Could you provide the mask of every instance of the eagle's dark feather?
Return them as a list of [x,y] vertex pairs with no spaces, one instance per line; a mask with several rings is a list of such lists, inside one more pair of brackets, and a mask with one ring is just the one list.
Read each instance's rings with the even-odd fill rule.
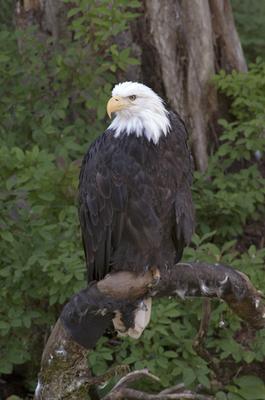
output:
[[145,271],[147,267],[170,268],[181,258],[184,246],[189,243],[194,227],[194,217],[190,186],[192,181],[192,161],[187,144],[187,134],[184,124],[176,114],[170,112],[171,129],[167,136],[162,136],[157,144],[148,141],[144,136],[138,137],[132,134],[114,137],[115,132],[108,130],[93,143],[84,158],[80,174],[79,197],[79,214],[88,271],[88,280],[101,280],[108,272],[116,270],[124,270]]

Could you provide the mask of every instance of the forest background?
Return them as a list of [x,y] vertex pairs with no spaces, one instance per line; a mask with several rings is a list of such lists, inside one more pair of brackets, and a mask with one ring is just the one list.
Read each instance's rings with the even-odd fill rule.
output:
[[[123,31],[139,14],[139,1],[130,1],[130,10],[124,0],[115,0],[115,12],[111,12],[107,1],[71,1],[72,6],[67,16],[70,35],[47,53],[47,46],[36,38],[33,28],[22,31],[15,30],[13,21],[14,1],[1,1],[0,14],[0,160],[1,169],[0,250],[1,258],[0,281],[0,374],[0,396],[16,394],[24,398],[35,388],[42,349],[63,304],[76,292],[85,286],[85,267],[77,214],[76,197],[80,162],[91,141],[104,130],[107,124],[105,106],[112,88],[124,71],[140,62],[127,47],[121,51],[112,38]],[[265,292],[264,266],[265,212],[265,2],[257,0],[233,0],[232,4],[237,27],[248,63],[249,73],[220,73],[212,79],[217,88],[229,98],[230,105],[228,118],[218,121],[223,130],[219,137],[219,146],[210,154],[207,172],[195,172],[193,194],[197,218],[197,227],[192,244],[185,252],[185,259],[229,264],[248,274],[255,286]],[[165,298],[155,302],[150,326],[138,341],[123,339],[113,346],[106,337],[101,338],[95,351],[90,354],[88,360],[95,374],[103,374],[110,365],[128,364],[131,369],[147,368],[161,378],[162,385],[167,386],[182,382],[188,387],[193,388],[200,384],[214,392],[217,400],[265,400],[265,331],[254,333],[231,312],[224,303],[214,301],[213,310],[206,346],[214,359],[221,360],[223,386],[214,388],[213,371],[193,350],[192,343],[199,326],[201,314],[201,300],[179,300],[178,304]],[[88,42],[93,43],[88,54],[86,46]],[[23,52],[19,48],[18,43],[23,43]]]

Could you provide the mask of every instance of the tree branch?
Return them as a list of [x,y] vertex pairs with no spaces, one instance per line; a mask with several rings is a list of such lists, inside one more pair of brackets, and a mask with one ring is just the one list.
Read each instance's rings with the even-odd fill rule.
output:
[[211,305],[210,300],[209,298],[205,298],[203,304],[203,313],[201,321],[199,330],[193,342],[193,347],[197,354],[208,363],[209,367],[213,370],[217,378],[219,374],[219,364],[215,361],[212,358],[210,354],[204,346],[204,343],[207,336],[207,333],[209,325],[211,313]]
[[182,400],[186,399],[203,400],[214,400],[214,398],[210,396],[201,395],[190,391],[186,391],[179,393],[164,394],[164,395],[160,393],[156,394],[151,394],[133,389],[129,388],[123,388],[118,391],[114,392],[111,391],[110,395],[109,395],[102,400],[121,400],[125,399],[130,400],[178,400],[178,399]]
[[208,400],[212,400],[214,399],[210,396],[201,395],[188,390],[184,390],[184,385],[180,384],[162,391],[157,394],[152,394],[133,389],[129,387],[132,383],[139,381],[139,380],[144,378],[148,378],[154,381],[159,382],[159,378],[151,374],[145,368],[143,370],[131,372],[120,380],[110,392],[102,400],[120,400],[124,399],[133,400],[163,400],[186,399]]
[[[108,275],[105,279],[99,282],[93,282],[89,287],[74,295],[66,305],[48,341],[43,354],[38,386],[36,390],[35,399],[84,399],[90,386],[109,380],[111,376],[125,373],[114,368],[102,377],[93,378],[87,364],[87,349],[94,347],[97,341],[111,325],[115,311],[132,312],[142,297],[179,297],[183,299],[187,297],[201,297],[218,298],[224,300],[237,315],[257,330],[265,327],[265,305],[261,294],[251,283],[246,275],[230,267],[219,264],[211,265],[204,263],[178,263],[173,269],[161,271],[161,278],[158,284],[149,292],[153,282],[153,278],[150,272],[138,275],[130,272],[119,272]],[[123,394],[122,398],[151,400],[156,399],[178,399],[179,393],[165,393],[156,395],[143,394],[120,384],[115,390]],[[209,317],[208,308],[197,339],[202,343]],[[182,391],[182,398],[195,398],[192,392]],[[119,399],[118,394],[110,399]],[[207,400],[205,396],[199,398]],[[130,375],[131,380],[135,375]]]
[[[163,297],[167,296],[184,298],[189,297],[201,297],[218,298],[224,300],[229,306],[239,317],[243,319],[255,329],[261,329],[265,327],[265,305],[262,298],[262,294],[254,287],[247,276],[241,272],[236,270],[231,267],[220,264],[210,264],[195,262],[179,263],[173,269],[162,271],[160,281],[152,293],[153,297]],[[152,283],[152,277],[150,273],[138,276],[129,272],[120,272],[111,274],[97,284],[99,290],[103,293],[116,299],[126,299],[133,300],[144,295],[148,292],[148,288]]]

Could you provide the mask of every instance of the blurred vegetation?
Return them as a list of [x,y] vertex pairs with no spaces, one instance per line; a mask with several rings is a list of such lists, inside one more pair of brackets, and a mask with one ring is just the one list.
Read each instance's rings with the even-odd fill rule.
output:
[[[129,10],[125,0],[114,0],[110,8],[108,0],[82,2],[74,0],[68,15],[72,40],[65,38],[55,49],[49,39],[48,53],[46,43],[38,43],[32,30],[25,32],[14,32],[10,24],[4,27],[5,15],[10,15],[8,1],[0,13],[0,158],[1,167],[0,196],[2,206],[0,212],[0,249],[1,255],[0,282],[0,337],[0,374],[10,374],[13,370],[21,372],[20,365],[23,365],[24,378],[29,389],[34,388],[44,337],[57,317],[62,304],[74,293],[85,285],[85,270],[75,202],[80,161],[89,144],[106,126],[105,105],[118,71],[126,70],[128,66],[137,62],[131,55],[130,49],[119,50],[113,43],[113,36],[124,30],[131,19],[135,18],[139,2],[131,1]],[[231,100],[231,121],[220,120],[223,130],[218,150],[211,156],[207,174],[195,173],[193,195],[197,210],[197,233],[190,248],[185,251],[185,259],[227,263],[247,273],[258,288],[264,291],[264,261],[265,251],[260,248],[260,241],[246,242],[243,235],[247,226],[258,226],[265,217],[265,182],[261,172],[264,166],[265,139],[264,135],[265,105],[265,63],[258,59],[247,74],[234,73],[230,75],[221,74],[215,78],[215,85]],[[182,381],[191,388],[199,384],[211,389],[213,374],[206,362],[194,353],[191,344],[198,329],[201,315],[201,300],[175,302],[165,299],[155,302],[150,326],[137,342],[127,339],[119,340],[119,346],[111,345],[106,337],[99,341],[96,351],[90,354],[89,361],[95,374],[103,373],[111,364],[128,364],[132,369],[146,367],[159,376],[164,386],[173,385]],[[264,376],[254,376],[258,364],[265,361],[265,332],[258,332],[255,337],[223,303],[215,302],[206,346],[215,358],[222,361],[222,369],[227,372],[229,384],[222,389],[214,389],[217,400],[265,400]],[[18,52],[17,39],[24,42],[23,52]],[[242,341],[242,330],[246,332]]]
[[265,4],[264,0],[231,0],[236,26],[238,30],[243,48],[245,54],[248,61],[253,62],[256,60],[256,57],[261,56],[264,58],[265,54]]
[[13,21],[13,13],[15,5],[16,0],[2,0],[0,3],[0,28],[7,27],[12,27]]

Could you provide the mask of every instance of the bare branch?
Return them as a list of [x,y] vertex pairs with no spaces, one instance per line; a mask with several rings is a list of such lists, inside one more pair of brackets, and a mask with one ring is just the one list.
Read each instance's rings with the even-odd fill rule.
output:
[[160,392],[160,394],[164,394],[162,395],[176,393],[184,389],[185,387],[184,383],[180,383],[180,384],[174,386],[166,389]]
[[137,370],[129,373],[125,376],[121,378],[119,382],[114,386],[113,390],[119,389],[125,387],[129,386],[128,385],[133,383],[143,378],[148,378],[154,381],[159,383],[160,381],[160,379],[154,375],[150,373],[149,372],[147,369],[142,369],[144,370]]
[[103,400],[120,400],[125,398],[129,400],[163,400],[186,399],[209,400],[213,400],[212,396],[206,396],[195,393],[188,390],[184,390],[184,385],[180,384],[164,390],[157,394],[152,394],[144,392],[129,388],[131,384],[144,378],[148,378],[154,380],[152,381],[160,382],[159,378],[149,373],[147,369],[142,369],[144,370],[139,370],[129,373],[118,382],[111,391],[111,392],[106,395]]
[[197,354],[206,361],[217,377],[219,376],[219,365],[213,360],[211,355],[210,354],[206,349],[204,346],[204,343],[207,336],[207,333],[209,325],[211,313],[211,305],[210,300],[209,298],[205,298],[203,302],[203,315],[201,320],[200,327],[198,333],[195,338],[193,343],[193,347]]
[[[184,298],[189,297],[201,297],[218,298],[224,300],[239,317],[243,319],[256,329],[261,329],[265,327],[265,305],[261,294],[252,284],[246,275],[228,266],[220,264],[211,264],[190,262],[188,263],[179,263],[173,269],[161,271],[161,278],[159,283],[152,294],[155,297],[163,297],[167,296]],[[148,293],[148,288],[152,282],[152,275],[149,273],[137,276],[129,272],[119,272],[108,276],[98,283],[98,288],[101,292],[114,298],[127,299],[134,299]]]

